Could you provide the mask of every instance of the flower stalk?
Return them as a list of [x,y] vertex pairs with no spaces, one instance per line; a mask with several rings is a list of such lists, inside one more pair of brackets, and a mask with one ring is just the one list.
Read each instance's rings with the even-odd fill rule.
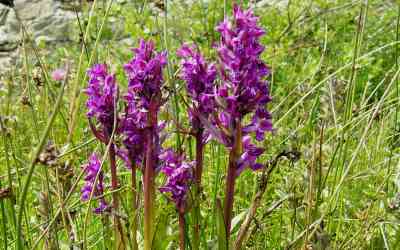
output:
[[204,151],[203,134],[203,130],[202,128],[197,131],[195,136],[196,150],[196,154],[195,159],[196,161],[194,174],[197,192],[197,196],[198,198],[201,193],[201,184],[203,168]]
[[132,228],[133,250],[138,250],[137,233],[137,227],[138,229],[137,220],[137,214],[138,210],[137,201],[138,197],[137,192],[137,182],[136,184],[137,175],[136,170],[137,166],[134,161],[132,156],[130,154],[129,159],[130,163],[131,161],[131,174],[132,202],[133,213]]
[[[159,132],[162,128],[158,125],[158,113],[163,103],[161,89],[164,82],[162,72],[166,64],[166,54],[163,52],[157,53],[153,42],[141,39],[138,47],[133,49],[135,55],[124,67],[126,73],[128,77],[128,92],[125,97],[129,114],[127,118],[131,131],[127,134],[128,140],[132,141],[130,147],[140,154],[134,156],[143,155],[137,159],[142,159],[145,163],[143,172],[144,198],[144,250],[151,250],[154,232],[155,206],[155,178],[158,161],[158,156],[160,148],[159,137]],[[144,138],[144,152],[137,148],[137,141],[143,140],[140,138]]]
[[123,249],[125,248],[125,244],[122,226],[119,218],[115,211],[118,211],[119,203],[119,199],[117,190],[119,186],[118,181],[117,172],[116,161],[115,144],[111,143],[109,151],[110,166],[111,174],[111,190],[114,191],[112,195],[112,205],[114,213],[113,220],[114,225],[115,229],[116,245],[116,249]]
[[179,214],[179,246],[180,250],[184,250],[185,248],[185,217],[185,213],[183,212],[178,212]]
[[[120,120],[117,111],[117,104],[119,96],[118,84],[117,86],[115,75],[108,73],[108,69],[106,64],[97,64],[89,69],[87,73],[89,77],[88,86],[84,92],[89,96],[86,104],[88,109],[87,115],[89,119],[89,124],[92,131],[98,140],[106,145],[110,144],[109,153],[109,157],[111,177],[111,188],[113,192],[112,197],[112,209],[115,237],[116,249],[124,249],[125,245],[122,226],[118,217],[119,199],[117,191],[118,187],[118,181],[116,161],[116,147],[114,143],[114,134],[117,130]],[[95,118],[96,124],[92,123],[91,118]],[[99,129],[95,124],[99,125]]]
[[186,230],[185,221],[185,214],[187,211],[187,194],[189,190],[190,186],[194,180],[193,171],[193,164],[184,161],[184,155],[175,153],[170,149],[165,151],[159,156],[162,161],[162,166],[161,170],[167,177],[167,182],[163,187],[159,188],[160,192],[165,193],[170,193],[169,200],[175,203],[176,209],[178,214],[179,226],[179,246],[181,250],[185,249],[185,244],[186,240],[185,235]]
[[236,127],[234,140],[234,144],[230,152],[229,156],[229,160],[227,173],[226,178],[226,185],[224,205],[224,219],[226,234],[227,241],[229,245],[231,226],[231,222],[233,207],[234,200],[235,184],[237,173],[237,163],[241,154],[242,130],[240,121],[236,121],[233,127]]
[[196,143],[196,150],[194,175],[195,179],[195,188],[194,209],[194,225],[193,229],[194,233],[193,246],[195,250],[199,249],[200,245],[201,220],[200,207],[201,196],[202,190],[201,183],[203,168],[204,151],[203,134],[203,129],[198,129],[195,135]]
[[[257,25],[258,19],[251,10],[243,10],[236,4],[233,9],[233,19],[226,19],[217,26],[217,31],[222,35],[217,48],[220,61],[220,71],[222,83],[217,89],[215,97],[219,109],[211,124],[217,127],[211,129],[214,136],[230,150],[227,171],[223,214],[226,233],[226,243],[229,245],[236,178],[246,169],[257,170],[261,169],[265,166],[257,162],[259,156],[265,151],[252,143],[253,135],[258,142],[265,139],[265,133],[272,130],[271,116],[265,106],[271,101],[268,83],[264,78],[269,75],[269,68],[260,58],[264,49],[259,40],[266,32]],[[250,123],[243,124],[247,115],[251,116]]]
[[154,230],[153,228],[154,222],[154,214],[155,210],[154,203],[154,197],[155,193],[154,184],[155,166],[154,162],[155,158],[154,149],[154,134],[156,130],[157,122],[157,113],[151,110],[148,113],[148,124],[146,138],[146,162],[144,174],[144,250],[152,250],[152,242]]
[[182,68],[181,77],[186,83],[187,94],[191,100],[191,104],[188,109],[188,113],[192,129],[196,142],[196,150],[194,176],[194,188],[193,211],[194,215],[193,232],[193,248],[197,250],[200,246],[201,218],[200,212],[201,192],[202,192],[201,181],[203,169],[203,164],[205,140],[204,126],[201,121],[200,116],[205,119],[208,119],[210,114],[214,111],[215,106],[214,95],[214,83],[217,72],[215,65],[207,63],[196,47],[185,44],[177,52],[178,56],[183,59],[181,61]]

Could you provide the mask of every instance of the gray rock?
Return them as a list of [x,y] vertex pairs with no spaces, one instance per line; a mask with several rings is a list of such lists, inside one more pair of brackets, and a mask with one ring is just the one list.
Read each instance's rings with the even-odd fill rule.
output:
[[73,0],[15,0],[15,8],[13,9],[0,4],[0,72],[4,71],[15,62],[16,51],[21,40],[20,24],[18,18],[21,20],[32,38],[37,42],[55,43],[59,42],[63,42],[71,40],[70,34],[72,34],[70,24],[75,18],[75,14],[71,8],[65,7],[76,2]]
[[0,52],[3,52],[12,51],[16,49],[18,45],[20,37],[19,27],[14,10],[3,5],[0,5]]
[[8,70],[10,67],[16,63],[16,59],[18,55],[18,49],[15,49],[15,50],[4,52],[0,52],[0,73],[1,73]]
[[67,11],[62,8],[62,2],[53,0],[18,0],[15,2],[15,6],[17,13],[32,34],[34,38],[45,36],[49,38],[48,41],[64,41],[69,39],[68,35],[69,33],[69,22],[75,18],[75,14],[71,11]]
[[257,1],[256,5],[258,9],[259,8],[264,7],[268,7],[268,6],[277,8],[281,10],[283,10],[288,7],[287,6],[289,2],[289,0],[260,0],[262,1]]

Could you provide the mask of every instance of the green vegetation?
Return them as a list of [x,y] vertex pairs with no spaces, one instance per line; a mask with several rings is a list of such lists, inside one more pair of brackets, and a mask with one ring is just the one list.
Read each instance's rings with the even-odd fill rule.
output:
[[[274,133],[269,133],[263,145],[267,150],[262,159],[273,171],[243,172],[236,182],[231,238],[234,242],[254,200],[259,203],[243,243],[243,249],[400,249],[400,60],[400,5],[394,1],[368,0],[338,0],[290,1],[288,5],[271,6],[261,3],[242,3],[246,7],[252,6],[267,34],[261,40],[266,49],[261,58],[273,69],[269,80],[273,100],[269,107],[273,115]],[[182,127],[188,127],[188,119],[182,97],[186,88],[178,76],[179,66],[175,52],[183,42],[195,42],[207,58],[216,59],[214,46],[220,37],[214,28],[232,8],[228,0],[204,0],[189,4],[184,1],[136,1],[122,5],[111,0],[83,4],[80,18],[74,25],[74,41],[49,50],[45,44],[35,45],[25,31],[21,51],[24,59],[0,80],[0,219],[0,249],[14,249],[17,243],[18,220],[21,222],[23,249],[67,249],[71,246],[90,249],[111,249],[113,238],[112,217],[90,213],[94,205],[80,200],[80,190],[83,185],[83,166],[93,151],[106,153],[106,145],[96,142],[89,128],[83,91],[87,84],[86,69],[95,63],[108,63],[122,89],[128,84],[121,67],[132,57],[130,47],[136,47],[139,38],[154,39],[157,48],[168,51],[169,61],[164,77],[171,92],[165,111],[160,114],[161,119],[180,123]],[[221,213],[217,200],[223,199],[228,155],[224,147],[212,141],[205,148],[201,209],[202,225],[200,249],[220,249]],[[156,230],[156,249],[178,249],[178,218],[174,206],[164,195],[157,193],[157,202],[164,208],[158,211]],[[118,160],[120,208],[117,212],[125,232],[131,230],[133,218],[130,171]],[[190,139],[177,138],[177,132],[167,129],[170,135],[164,145],[175,147],[180,141],[192,160],[195,156],[195,141]],[[68,69],[68,79],[63,83],[51,80],[50,73],[60,67]],[[138,232],[139,250],[143,243],[143,210],[138,212]],[[110,180],[109,165],[104,154],[105,179]],[[127,248],[133,247],[128,233]],[[141,187],[141,172],[138,172],[138,186]],[[157,184],[164,183],[164,178],[157,178]],[[111,200],[112,193],[108,192],[104,197]],[[288,156],[276,159],[282,152]],[[189,225],[194,218],[187,216]],[[186,235],[192,239],[190,229]],[[141,199],[138,207],[144,207]]]

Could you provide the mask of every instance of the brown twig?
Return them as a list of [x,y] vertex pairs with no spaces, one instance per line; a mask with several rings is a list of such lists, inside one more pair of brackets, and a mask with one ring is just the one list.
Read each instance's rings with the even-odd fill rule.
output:
[[77,21],[78,21],[79,33],[80,43],[82,44],[82,48],[83,46],[88,62],[90,59],[89,52],[87,46],[84,35],[83,27],[82,26],[78,12],[78,11],[75,7],[73,8],[76,15]]
[[271,174],[278,164],[279,160],[283,157],[285,157],[293,161],[295,161],[300,157],[300,153],[296,151],[283,151],[276,156],[273,160],[267,163],[262,174],[258,187],[258,191],[255,196],[244,221],[239,230],[238,236],[236,240],[234,245],[234,249],[237,250],[241,249],[243,242],[246,237],[249,230],[250,225],[254,218],[258,207],[260,206],[262,197],[266,190]]
[[[265,210],[263,214],[259,220],[263,221],[263,220],[273,212],[284,202],[289,199],[294,197],[294,195],[293,194],[289,194],[274,203],[266,210]],[[257,224],[253,225],[250,231],[250,234],[246,234],[249,236],[250,235],[254,235],[257,229],[258,229],[262,226],[260,225],[255,225]],[[256,218],[254,218],[254,221],[256,221]],[[246,240],[246,237],[245,238]]]
[[12,188],[3,188],[5,189],[0,189],[0,199],[7,198],[11,197],[12,194],[11,189]]

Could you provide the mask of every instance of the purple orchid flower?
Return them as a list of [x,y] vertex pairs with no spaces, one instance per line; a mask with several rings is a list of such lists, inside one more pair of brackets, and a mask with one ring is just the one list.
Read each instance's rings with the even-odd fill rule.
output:
[[[90,156],[88,164],[84,165],[83,168],[86,174],[85,179],[85,184],[81,190],[82,195],[81,196],[81,201],[88,201],[92,192],[93,192],[93,198],[96,199],[98,198],[98,206],[93,210],[96,214],[100,214],[110,209],[110,207],[103,196],[104,194],[104,175],[101,169],[101,164],[99,160],[97,155],[94,153]],[[97,183],[96,181],[96,177],[98,174]]]
[[[84,92],[89,96],[86,104],[88,110],[87,115],[89,119],[89,124],[92,131],[98,140],[107,145],[110,144],[108,153],[109,155],[111,178],[111,190],[114,191],[118,189],[118,181],[116,161],[116,154],[117,148],[113,141],[112,134],[114,131],[118,133],[118,129],[120,119],[117,113],[117,105],[119,94],[115,76],[108,73],[107,65],[103,64],[97,64],[89,69],[87,73],[89,77],[88,86]],[[122,235],[123,231],[119,217],[115,213],[113,217],[115,230],[118,241],[123,241]],[[112,206],[113,210],[117,211],[119,206],[119,198],[118,192],[113,192],[112,197]]]
[[213,64],[208,64],[199,52],[197,52],[195,47],[185,44],[177,51],[177,55],[182,58],[181,62],[182,70],[181,78],[186,81],[186,87],[188,95],[191,99],[193,106],[189,111],[189,117],[194,128],[201,126],[199,119],[195,119],[196,115],[200,114],[207,117],[210,114],[214,112],[215,108],[214,93],[215,89],[214,82],[216,78],[217,72],[216,66]]
[[138,127],[143,128],[147,127],[148,123],[148,113],[151,111],[157,113],[159,108],[161,105],[161,89],[163,81],[162,71],[166,64],[166,54],[163,52],[157,54],[154,50],[154,43],[150,41],[148,43],[142,39],[139,44],[139,47],[133,49],[135,56],[129,63],[125,64],[124,68],[128,78],[128,92],[124,97],[131,112],[136,114],[136,118],[132,120]]
[[171,193],[171,200],[175,203],[177,210],[183,212],[186,206],[187,194],[188,193],[190,184],[193,180],[193,164],[184,161],[184,155],[179,155],[174,152],[170,149],[168,149],[160,155],[160,159],[161,159],[163,163],[161,168],[161,172],[167,176],[167,182],[163,187],[159,188],[160,192],[165,193]]
[[215,88],[214,84],[217,74],[217,69],[214,63],[207,63],[196,47],[185,44],[177,51],[177,55],[181,58],[181,66],[182,68],[181,77],[186,83],[186,88],[187,94],[190,99],[190,107],[188,107],[188,113],[191,126],[196,142],[196,157],[194,173],[196,187],[195,191],[194,206],[195,206],[194,213],[194,223],[193,227],[194,233],[194,237],[193,242],[195,249],[199,247],[200,241],[200,216],[201,186],[201,181],[203,169],[204,147],[210,135],[203,125],[202,121],[206,120],[208,121],[211,114],[215,112],[216,105],[214,97]]
[[[239,125],[242,130],[239,134],[248,135],[255,134],[256,141],[262,141],[265,137],[265,132],[272,131],[271,115],[265,106],[272,100],[269,94],[268,82],[264,78],[269,75],[269,67],[261,60],[260,56],[264,49],[259,40],[261,36],[265,34],[264,30],[257,25],[258,18],[254,16],[252,10],[247,10],[243,11],[236,5],[233,12],[233,20],[225,20],[217,26],[217,30],[221,35],[221,40],[217,47],[220,60],[220,71],[222,78],[222,83],[217,89],[215,98],[220,110],[218,115],[214,117],[214,123],[219,128],[223,144],[232,149],[234,145],[235,137],[238,133],[234,131]],[[236,175],[239,175],[245,168],[256,169],[260,169],[260,164],[255,162],[254,155],[250,148],[244,145],[242,154],[236,164],[238,168]],[[251,123],[243,125],[241,124],[246,115],[251,115]],[[250,146],[250,137],[246,137],[246,143]],[[251,154],[252,161],[247,161],[242,159],[248,159]],[[255,157],[261,156],[261,153]]]
[[88,86],[85,90],[85,93],[89,96],[86,104],[88,109],[87,116],[90,118],[95,118],[101,126],[100,130],[98,132],[91,122],[92,129],[97,138],[101,140],[102,142],[107,144],[114,127],[114,119],[118,97],[118,85],[117,87],[115,76],[107,73],[107,66],[104,64],[97,64],[88,70],[89,82]]
[[[160,146],[160,142],[158,118],[158,113],[163,103],[161,90],[164,82],[162,72],[167,62],[165,52],[156,53],[153,41],[146,42],[142,38],[139,43],[139,47],[133,49],[134,56],[129,63],[125,64],[124,68],[128,78],[128,92],[124,97],[127,104],[128,113],[133,115],[128,115],[129,120],[125,132],[126,140],[124,142],[130,144],[130,141],[142,139],[142,135],[144,135],[143,146],[145,152],[141,152],[145,162],[143,179],[144,185],[144,249],[152,249],[152,236],[154,221],[154,217],[153,212],[154,208],[155,176],[158,164],[158,155]],[[142,128],[144,133],[139,135],[138,133]]]
[[[218,138],[230,151],[228,171],[226,179],[226,188],[224,210],[224,216],[227,237],[229,241],[234,194],[235,180],[243,170],[247,168],[257,170],[263,167],[256,159],[265,151],[251,143],[251,135],[255,134],[256,141],[262,141],[265,137],[265,132],[272,130],[271,116],[265,106],[271,101],[268,83],[264,78],[268,76],[270,71],[267,65],[262,61],[260,57],[264,49],[259,40],[266,32],[257,25],[258,18],[253,14],[252,10],[241,10],[239,6],[235,5],[233,11],[233,20],[226,19],[217,26],[217,31],[222,35],[217,48],[220,61],[220,72],[222,83],[216,91],[215,99],[219,109],[218,114],[213,117],[217,129],[213,129],[215,135],[215,130],[219,130]],[[251,116],[251,123],[243,124],[246,116]]]
[[167,180],[164,186],[159,188],[160,192],[165,193],[169,193],[170,200],[174,202],[179,216],[179,231],[180,239],[179,241],[180,249],[185,249],[185,232],[186,230],[185,215],[187,204],[188,194],[190,185],[194,179],[193,172],[193,163],[189,163],[185,161],[184,155],[180,155],[174,152],[170,148],[160,155],[160,159],[163,163],[161,168],[161,172],[162,172],[167,176]]

